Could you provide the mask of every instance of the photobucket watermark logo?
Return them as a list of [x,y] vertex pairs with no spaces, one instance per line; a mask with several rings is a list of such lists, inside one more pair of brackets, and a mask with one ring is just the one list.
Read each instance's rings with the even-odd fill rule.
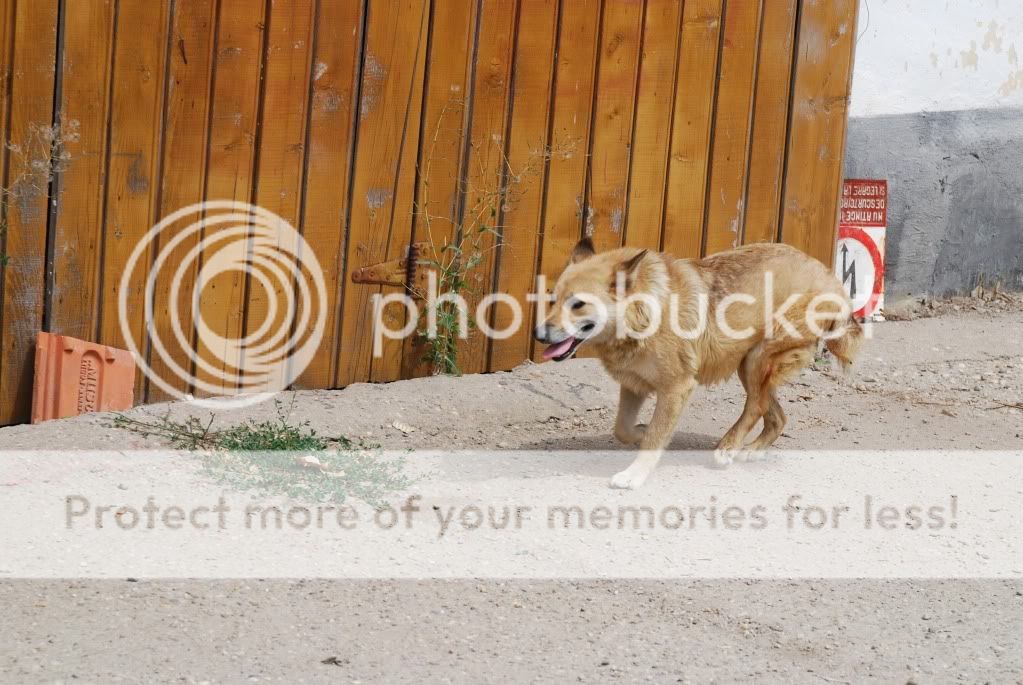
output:
[[[205,404],[191,395],[234,398],[215,402],[220,409],[255,404],[290,386],[310,363],[325,331],[327,297],[323,272],[313,250],[289,222],[264,208],[233,201],[210,201],[185,207],[164,218],[141,239],[129,258],[119,286],[118,315],[124,341],[149,381],[171,396]],[[203,290],[226,277],[244,283],[243,294],[258,292],[258,316],[252,312],[252,296],[238,302],[238,311],[203,311]],[[145,272],[143,303],[144,333],[151,353],[145,354],[145,340],[136,340],[137,308],[128,302],[140,272]],[[191,288],[190,316],[181,316],[182,288]],[[169,324],[171,335],[165,340],[157,321],[157,307],[166,307],[159,318]],[[230,334],[224,318],[240,318],[235,336]],[[158,357],[162,371],[158,373],[152,364]]]
[[[794,340],[835,340],[848,334],[854,311],[848,297],[838,291],[790,292],[778,286],[776,273],[765,270],[762,281],[746,291],[731,292],[712,298],[710,292],[645,292],[632,289],[620,271],[613,286],[606,290],[556,295],[548,291],[546,277],[538,275],[535,290],[522,301],[506,293],[490,293],[474,306],[461,293],[439,292],[437,274],[428,272],[424,292],[374,294],[374,357],[384,354],[384,340],[401,340],[415,335],[432,340],[438,336],[438,319],[440,312],[457,319],[458,338],[467,339],[474,328],[490,340],[507,340],[520,332],[524,325],[538,324],[533,332],[541,343],[555,346],[572,341],[645,340],[666,331],[684,341],[696,341],[713,328],[717,337],[737,341],[776,337]],[[853,323],[850,327],[870,339],[873,330],[868,322],[861,326]],[[404,309],[404,317],[385,317],[386,308],[398,305]],[[506,316],[496,317],[495,309],[504,307]],[[490,321],[504,320],[502,328],[493,327]],[[388,324],[395,321],[403,324],[397,327]]]

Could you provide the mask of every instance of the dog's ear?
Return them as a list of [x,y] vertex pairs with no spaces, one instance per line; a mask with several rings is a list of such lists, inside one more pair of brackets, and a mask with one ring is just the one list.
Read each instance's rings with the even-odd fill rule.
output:
[[643,249],[633,257],[627,260],[620,265],[619,270],[632,275],[637,269],[640,264],[650,251],[646,249]]
[[623,284],[626,292],[630,290],[635,282],[639,267],[645,257],[649,254],[649,250],[644,249],[632,257],[620,263],[615,271],[614,280],[611,284],[611,290],[616,291],[621,283]]
[[594,256],[596,252],[594,245],[590,237],[585,237],[576,244],[571,255],[570,262],[572,264],[578,263]]

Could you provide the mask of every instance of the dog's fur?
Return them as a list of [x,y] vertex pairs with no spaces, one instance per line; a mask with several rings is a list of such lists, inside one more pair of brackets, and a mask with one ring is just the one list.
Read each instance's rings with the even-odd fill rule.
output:
[[[642,450],[632,466],[612,478],[612,487],[637,488],[647,479],[673,435],[682,412],[696,386],[718,383],[737,373],[748,395],[742,415],[716,446],[715,458],[723,465],[769,448],[783,432],[786,418],[775,391],[813,360],[820,337],[811,332],[805,313],[816,296],[827,295],[835,301],[817,307],[819,329],[826,330],[825,345],[846,369],[852,362],[864,337],[840,282],[822,263],[789,246],[774,244],[752,245],[696,261],[627,248],[596,254],[589,239],[577,244],[570,262],[556,285],[552,313],[535,331],[538,341],[553,345],[574,336],[575,344],[566,357],[570,357],[581,343],[593,347],[609,374],[622,386],[615,432],[617,439]],[[652,336],[641,340],[618,335],[614,320],[581,337],[568,331],[585,331],[598,299],[612,312],[620,303],[622,293],[648,295],[660,303],[665,318]],[[668,324],[671,296],[678,298],[676,309],[681,331],[697,329],[700,296],[708,299],[707,325],[699,336],[680,337]],[[796,296],[784,314],[798,335],[784,329],[765,307],[765,273],[774,273],[772,313]],[[648,306],[640,302],[629,303],[622,318],[632,330],[642,330],[649,319]],[[656,394],[656,406],[649,426],[636,425],[644,400]],[[739,294],[756,302],[733,301],[720,322],[715,314],[721,300]],[[742,340],[731,339],[722,323],[734,331],[752,330],[753,334]],[[763,432],[747,446],[746,438],[762,418]]]

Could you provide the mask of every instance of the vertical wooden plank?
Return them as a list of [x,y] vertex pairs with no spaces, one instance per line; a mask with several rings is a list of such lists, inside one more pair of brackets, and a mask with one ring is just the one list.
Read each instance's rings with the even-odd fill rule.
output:
[[629,171],[632,158],[633,117],[635,112],[644,2],[635,0],[606,0],[603,10],[600,52],[598,57],[599,71],[597,78],[587,201],[586,232],[591,236],[598,251],[618,248],[623,244],[629,186]]
[[744,214],[755,71],[759,44],[762,0],[727,3],[724,20],[722,48],[709,180],[705,254],[709,255],[736,247],[741,244],[742,229]]
[[[104,228],[103,271],[104,276],[99,337],[101,343],[118,347],[125,347],[120,321],[119,302],[121,279],[130,255],[155,222],[158,197],[162,127],[162,111],[169,24],[169,0],[144,3],[121,3],[118,13],[111,100],[108,180]],[[145,346],[144,294],[148,258],[132,274],[126,295],[126,316],[133,339],[140,350]],[[145,379],[140,371],[136,380],[136,397],[141,402]],[[152,245],[145,254],[151,254]]]
[[644,247],[656,250],[660,249],[664,202],[678,56],[682,6],[681,0],[648,0],[645,14],[643,44],[632,148],[632,165],[625,233],[625,244],[631,247]]
[[[344,282],[343,263],[348,226],[345,222],[352,154],[353,130],[357,108],[354,102],[364,2],[350,0],[320,0],[319,17],[316,28],[311,109],[310,113],[307,156],[306,194],[302,229],[304,238],[323,266],[328,300],[320,305],[326,309],[325,334],[323,340],[306,370],[296,380],[295,386],[301,388],[328,388],[334,384],[337,353],[338,309],[341,290],[350,286]],[[304,338],[311,330],[296,332]]]
[[[0,64],[0,146],[0,182],[6,189],[8,181],[7,169],[10,157],[7,151],[9,115],[11,104],[11,88],[13,76],[13,56],[15,36],[15,2],[8,2],[0,7]],[[4,296],[7,258],[6,251],[6,228],[8,220],[8,198],[4,195],[0,200],[0,369],[3,368],[5,351],[7,347],[8,334],[4,324]],[[0,417],[4,415],[4,399],[0,395]],[[11,419],[0,418],[0,425],[11,422]],[[12,416],[8,411],[7,416]]]
[[[429,17],[428,2],[424,0],[373,2],[369,10],[359,109],[359,125],[347,257],[348,271],[386,261],[391,245],[407,243],[411,229],[411,196],[407,205],[398,206],[396,196],[403,177],[414,171],[418,138],[409,146],[408,136],[419,128],[418,113],[421,100],[421,72],[425,61],[426,29]],[[381,292],[380,287],[347,283],[345,288],[336,384],[342,386],[369,379],[373,352],[373,295]],[[400,353],[388,355],[390,360],[400,360]]]
[[762,35],[757,72],[751,150],[743,243],[772,242],[777,239],[779,210],[784,162],[789,100],[798,0],[765,1]]
[[720,37],[723,0],[688,0],[684,6],[681,50],[679,60],[663,236],[663,250],[679,257],[700,257],[702,249],[710,139],[720,45]]
[[[472,144],[465,173],[468,183],[464,224],[467,230],[478,230],[484,225],[498,231],[503,200],[500,190],[508,182],[505,155],[507,118],[509,102],[510,72],[513,56],[517,0],[496,0],[484,4],[479,37],[477,65],[473,90],[473,117],[471,127]],[[492,291],[498,239],[493,234],[484,232],[482,244],[482,262],[470,275],[472,291],[466,297],[471,311],[475,315],[480,301]],[[479,329],[469,331],[469,338],[459,343],[459,364],[464,373],[480,373],[487,369],[490,340]]]
[[9,0],[0,6],[0,64],[0,138],[4,143],[4,149],[0,151],[0,179],[5,181],[6,165],[8,157],[6,153],[8,115],[10,104],[10,90],[13,67],[13,48],[15,37],[15,19],[16,3]]
[[[552,137],[554,146],[574,145],[574,151],[553,156],[549,165],[540,268],[540,272],[551,287],[564,268],[572,249],[581,237],[588,209],[585,205],[585,188],[591,116],[594,96],[596,54],[598,46],[598,30],[602,0],[573,0],[562,4],[561,11],[553,109]],[[533,354],[537,362],[543,358],[538,348]]]
[[[546,165],[538,157],[549,144],[550,97],[554,72],[559,6],[558,0],[522,0],[514,65],[515,80],[513,84],[508,146],[508,162],[514,170],[531,169],[509,198],[501,219],[502,239],[497,291],[506,293],[524,306],[524,319],[516,332],[508,338],[491,341],[490,371],[511,369],[529,358],[532,344],[531,326],[534,306],[525,299],[534,289],[534,279],[540,248],[540,227],[543,216],[543,197],[546,184]],[[513,322],[512,313],[507,306],[494,309],[492,323],[496,330],[509,329]]]
[[[263,79],[264,97],[258,155],[259,163],[254,204],[277,214],[298,230],[301,194],[303,188],[308,97],[312,75],[311,67],[314,9],[314,0],[274,0],[267,24],[266,62]],[[264,271],[267,283],[252,275],[248,277],[245,319],[245,336],[257,347],[282,332],[281,344],[261,354],[275,357],[268,377],[254,385],[251,379],[243,381],[247,392],[284,390],[286,384],[286,357],[293,351],[287,343],[294,314],[288,312],[287,301],[294,293],[293,281],[283,280],[254,262],[253,271]],[[283,255],[297,255],[298,244],[278,244]],[[268,323],[267,333],[258,340],[255,333]],[[274,312],[273,320],[268,322],[269,312]]]
[[834,0],[830,2],[807,1],[801,12],[797,63],[783,211],[782,238],[785,243],[798,247],[829,265],[833,262],[847,118],[858,3],[854,0]]
[[[477,0],[459,2],[434,2],[424,98],[422,104],[421,139],[417,142],[419,175],[413,222],[415,240],[433,244],[433,253],[429,257],[438,261],[450,256],[442,248],[457,241],[459,201],[463,190],[462,183],[466,119],[471,109],[469,79],[472,67]],[[432,370],[423,361],[425,349],[415,335],[401,343],[386,342],[383,356],[373,362],[373,380],[393,379],[399,372],[408,377],[428,375]],[[398,329],[405,320],[405,310],[393,304],[385,313],[390,328]],[[403,221],[404,204],[395,204],[395,220]],[[407,134],[419,135],[420,122],[416,123]],[[389,259],[400,258],[402,254],[389,251]],[[428,211],[431,218],[428,226],[425,215]]]
[[99,298],[99,265],[106,177],[107,111],[112,59],[115,6],[113,0],[67,0],[65,4],[62,93],[60,108],[62,124],[78,134],[64,143],[70,157],[62,173],[60,199],[56,211],[53,260],[53,289],[50,304],[50,332],[88,340],[94,340]]
[[774,241],[778,234],[778,221],[784,163],[793,54],[798,0],[765,3],[762,36],[756,85],[751,154],[748,183],[746,219],[743,238],[743,244]]
[[0,180],[5,181],[6,165],[8,157],[6,152],[8,116],[10,105],[10,88],[13,69],[13,48],[15,37],[15,18],[16,2],[9,0],[0,6],[0,93],[0,139],[4,144],[4,148],[0,150]]
[[[438,249],[455,239],[462,167],[464,125],[471,103],[466,100],[471,96],[468,80],[471,69],[476,1],[441,3],[433,4],[432,37],[428,59],[429,67],[423,105],[420,162],[422,172],[417,192],[418,202],[434,217],[431,229],[432,237]],[[414,223],[417,239],[428,239],[423,218],[417,215]]]
[[[254,161],[257,132],[266,2],[262,0],[221,0],[214,66],[212,113],[210,121],[205,198],[209,201],[226,200],[246,203],[251,201],[255,170]],[[238,270],[214,275],[198,283],[200,316],[211,332],[226,342],[211,350],[209,336],[198,336],[195,345],[197,358],[211,367],[213,372],[197,367],[195,378],[217,394],[233,394],[236,390],[240,360],[230,346],[242,338],[245,295],[245,274]],[[245,242],[217,240],[217,233],[232,229],[228,223],[205,230],[203,238],[216,243],[203,250],[203,264],[219,251],[225,261],[236,261],[244,258]],[[197,387],[195,394],[201,396],[211,394]]]
[[[390,261],[406,257],[413,233],[415,220],[415,208],[421,156],[420,150],[422,125],[427,68],[433,71],[433,65],[427,58],[428,37],[431,30],[428,10],[424,9],[417,52],[410,56],[409,66],[413,71],[408,93],[397,106],[404,108],[403,130],[404,140],[395,168],[394,193],[390,211],[390,230],[383,259]],[[381,357],[371,359],[370,380],[374,382],[386,382],[399,380],[403,373],[404,352],[410,340],[385,340]],[[400,328],[408,321],[404,307],[393,306],[383,314],[392,330]],[[405,295],[405,287],[385,286],[380,291],[382,295]],[[473,22],[475,3],[464,5],[464,12],[469,13],[469,25]],[[457,117],[454,124],[460,138],[463,125]],[[452,5],[456,3],[432,3],[435,8],[439,4]],[[462,97],[463,87],[461,92],[452,92],[457,97]]]
[[[175,2],[172,23],[168,92],[166,106],[160,216],[165,217],[180,209],[202,202],[204,197],[213,56],[218,0],[193,0]],[[166,356],[152,349],[149,362],[153,374],[176,391],[175,396],[153,382],[148,385],[147,398],[150,402],[162,401],[190,392],[192,324],[192,299],[198,265],[194,258],[186,266],[179,284],[178,321],[172,319],[169,297],[177,268],[200,242],[197,231],[181,241],[168,256],[166,264],[156,276],[156,296],[153,303],[153,336],[164,342]],[[199,217],[190,215],[167,227],[161,236],[161,246],[165,246]],[[175,341],[175,323],[188,342],[184,347]],[[176,365],[181,371],[172,371],[172,365]]]
[[57,2],[20,1],[15,6],[13,48],[11,52],[8,144],[15,147],[6,151],[7,229],[2,251],[8,261],[3,270],[2,305],[2,364],[0,368],[0,425],[28,420],[32,393],[32,375],[35,337],[42,326],[49,183],[48,169],[38,173],[32,166],[36,163],[48,163],[51,151],[39,134],[52,125],[56,60]]

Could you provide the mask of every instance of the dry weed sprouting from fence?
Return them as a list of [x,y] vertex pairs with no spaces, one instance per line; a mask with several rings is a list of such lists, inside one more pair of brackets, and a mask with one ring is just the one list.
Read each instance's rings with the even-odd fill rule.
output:
[[[479,273],[487,263],[488,254],[504,246],[505,229],[504,218],[532,182],[540,177],[550,159],[572,156],[577,145],[573,139],[533,148],[524,163],[515,167],[505,153],[503,138],[497,137],[470,140],[465,158],[468,166],[456,181],[457,200],[450,216],[435,211],[438,202],[430,196],[433,167],[438,155],[438,145],[446,131],[444,123],[457,114],[460,121],[464,103],[459,100],[451,100],[442,109],[420,169],[421,194],[412,211],[419,226],[416,239],[425,238],[430,253],[420,256],[420,265],[434,270],[437,275],[437,296],[480,296],[485,274]],[[427,308],[420,313],[418,335],[425,346],[424,360],[435,374],[460,375],[458,340],[467,336],[470,330],[462,330],[465,322],[471,330],[477,327],[472,310],[462,314],[456,301],[445,300],[435,307],[436,325],[430,326],[431,309]],[[437,224],[446,224],[451,228],[441,233]],[[415,296],[426,299],[428,293],[414,292]],[[461,139],[462,128],[454,132],[455,139]]]
[[71,160],[71,154],[66,144],[79,141],[79,122],[75,120],[62,120],[61,122],[46,126],[34,123],[29,124],[24,139],[21,143],[9,142],[5,145],[9,155],[10,181],[4,186],[0,186],[0,266],[6,265],[8,258],[2,248],[7,234],[11,207],[16,207],[24,214],[29,214],[32,201],[48,194],[50,185],[58,175],[65,171]]

